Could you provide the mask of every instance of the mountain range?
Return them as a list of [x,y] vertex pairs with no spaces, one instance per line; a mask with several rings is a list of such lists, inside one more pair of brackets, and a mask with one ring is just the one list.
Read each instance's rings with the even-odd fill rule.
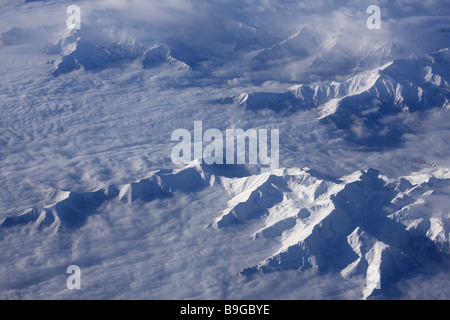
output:
[[[81,193],[65,191],[55,191],[55,202],[43,208],[33,208],[18,216],[3,219],[0,228],[10,228],[29,224],[44,232],[61,232],[82,227],[93,213],[107,201],[146,202],[168,197],[177,197],[181,193],[194,193],[214,185],[219,185],[226,190],[230,198],[228,205],[208,227],[227,229],[234,225],[258,221],[260,228],[249,238],[272,238],[280,243],[280,249],[256,266],[250,266],[241,272],[246,275],[258,272],[266,273],[288,270],[302,271],[312,269],[325,273],[338,272],[345,278],[369,276],[368,269],[375,268],[380,271],[381,288],[385,288],[412,272],[429,263],[442,261],[450,255],[450,217],[445,212],[431,211],[439,197],[450,195],[450,174],[448,169],[442,168],[427,172],[417,172],[407,177],[391,180],[374,169],[359,171],[341,178],[330,177],[312,169],[281,169],[264,174],[239,177],[221,176],[216,166],[206,166],[195,162],[185,168],[173,171],[168,170],[152,172],[148,178],[120,186],[112,186],[92,192]],[[365,299],[381,293],[375,288],[361,287]]]

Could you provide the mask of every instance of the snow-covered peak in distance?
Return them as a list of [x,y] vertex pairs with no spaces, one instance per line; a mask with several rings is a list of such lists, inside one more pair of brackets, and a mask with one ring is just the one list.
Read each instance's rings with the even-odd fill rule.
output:
[[[277,81],[285,83],[338,80],[378,67],[390,61],[440,49],[448,42],[448,33],[435,30],[445,30],[446,25],[437,17],[409,22],[415,26],[413,31],[422,44],[419,48],[411,45],[410,38],[403,36],[402,25],[384,24],[381,31],[371,32],[365,28],[366,13],[359,3],[335,2],[310,7],[307,3],[294,1],[284,2],[270,1],[256,11],[251,3],[233,2],[233,5],[216,1],[204,5],[194,0],[178,8],[175,4],[173,12],[168,12],[167,8],[156,4],[136,5],[120,1],[109,6],[106,2],[99,5],[84,5],[81,32],[83,36],[72,53],[59,52],[59,46],[48,51],[59,54],[57,65],[61,64],[60,70],[53,70],[57,76],[77,69],[96,70],[118,67],[113,65],[132,61],[154,46],[165,44],[170,49],[165,63],[183,69],[189,68],[198,69],[198,64],[207,60],[208,64],[201,68],[203,78],[215,83],[229,82],[260,84],[266,81]],[[394,5],[396,9],[385,13],[385,18],[405,14]],[[49,31],[35,39],[46,38],[53,33]],[[19,24],[14,27],[24,30],[33,30]],[[64,29],[61,23],[53,32]],[[430,12],[431,8],[421,8],[422,12]],[[167,14],[166,19],[160,20],[160,14]],[[64,10],[60,22],[64,22],[65,14]],[[182,10],[189,12],[181,17]],[[119,39],[125,35],[125,42]]]
[[157,44],[145,52],[142,59],[142,63],[144,68],[151,68],[156,67],[163,64],[168,64],[182,70],[193,70],[188,64],[173,57],[171,50],[166,44]]
[[[259,109],[268,108],[278,111],[283,111],[283,108],[289,107],[291,111],[308,108],[318,108],[318,118],[322,119],[335,114],[341,105],[355,103],[354,99],[368,98],[366,100],[377,100],[386,107],[394,107],[402,111],[410,110],[414,111],[431,107],[447,108],[449,102],[450,78],[450,72],[447,67],[450,63],[449,49],[447,48],[426,56],[419,58],[392,61],[375,69],[360,73],[344,81],[306,85],[295,85],[289,88],[286,92],[280,93],[254,92],[241,94],[234,97],[225,98],[223,102],[233,102],[239,104],[248,109]],[[366,111],[363,104],[358,109]],[[273,97],[272,101],[267,100],[268,96]],[[261,100],[266,102],[261,104]]]
[[[59,33],[53,41],[45,49],[45,53],[61,55],[55,63],[55,67],[51,74],[57,76],[77,70],[85,70],[90,71],[111,68],[116,68],[123,64],[128,64],[138,60],[144,69],[154,68],[163,65],[171,66],[181,70],[192,70],[192,67],[185,62],[175,58],[171,48],[166,44],[162,43],[158,43],[151,45],[138,41],[126,32],[118,32],[106,29],[100,30],[86,26],[79,30],[75,29],[71,30],[67,29]],[[188,50],[184,55],[179,55],[189,61],[190,56]]]
[[396,60],[371,70],[356,75],[342,82],[333,82],[305,85],[294,85],[284,92],[249,92],[222,99],[216,102],[227,104],[237,104],[248,110],[270,109],[281,113],[305,110],[316,110],[318,120],[335,128],[347,131],[346,137],[353,141],[360,143],[372,145],[383,144],[389,140],[394,143],[402,134],[394,128],[388,128],[380,122],[386,116],[398,113],[423,111],[433,108],[450,109],[450,72],[448,68],[450,64],[450,49],[446,48],[422,57],[409,59]]

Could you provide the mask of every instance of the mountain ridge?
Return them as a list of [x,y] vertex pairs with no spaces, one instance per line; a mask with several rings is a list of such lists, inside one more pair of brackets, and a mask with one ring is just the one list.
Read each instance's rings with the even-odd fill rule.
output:
[[[231,97],[224,98],[218,102],[239,104],[246,109],[253,110],[269,108],[273,110],[282,111],[287,102],[292,103],[291,109],[315,108],[319,110],[317,119],[321,120],[335,114],[341,105],[345,103],[349,106],[356,102],[350,100],[355,99],[364,94],[370,97],[379,99],[386,105],[392,105],[403,111],[410,110],[414,111],[419,109],[418,103],[425,102],[427,107],[432,104],[438,107],[449,108],[450,98],[450,71],[445,66],[450,63],[449,49],[447,48],[421,58],[407,59],[392,61],[380,67],[356,75],[343,82],[335,82],[312,85],[293,85],[285,92],[256,92],[244,93]],[[407,95],[411,92],[407,90],[405,83],[409,84],[411,89],[415,89],[417,93],[416,99]],[[267,97],[272,97],[272,104],[258,104]],[[431,98],[435,89],[443,89],[438,91],[438,100]],[[421,83],[413,84],[412,80],[416,81]],[[408,75],[413,75],[412,79]],[[386,96],[382,97],[384,92]],[[347,103],[346,99],[350,99]]]

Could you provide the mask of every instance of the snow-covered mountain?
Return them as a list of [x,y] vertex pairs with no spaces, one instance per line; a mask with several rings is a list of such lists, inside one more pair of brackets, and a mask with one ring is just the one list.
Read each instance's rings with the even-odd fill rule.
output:
[[166,63],[182,70],[190,70],[192,69],[189,65],[182,61],[178,60],[172,56],[171,49],[167,45],[163,44],[159,44],[151,48],[144,53],[142,63],[144,68],[152,68]]
[[[318,108],[318,119],[333,118],[340,128],[343,124],[338,123],[338,117],[347,118],[349,113],[360,115],[381,112],[385,114],[400,111],[418,111],[433,107],[448,108],[450,99],[449,90],[450,72],[448,68],[450,61],[449,49],[447,48],[421,58],[398,60],[372,70],[357,75],[345,81],[310,85],[296,85],[281,93],[253,92],[240,94],[234,97],[224,98],[223,102],[228,103],[232,102],[250,110],[268,108],[278,111],[312,108]],[[379,108],[369,113],[375,107]]]
[[138,200],[147,201],[151,201],[155,199],[173,196],[173,192],[179,191],[190,192],[198,190],[209,183],[205,180],[209,178],[201,169],[200,165],[194,165],[181,170],[172,171],[168,170],[152,172],[149,177],[136,182],[120,186],[111,185],[106,188],[97,190],[92,192],[85,192],[55,191],[54,194],[55,203],[41,209],[33,208],[17,216],[4,218],[0,225],[0,227],[10,228],[19,225],[26,225],[31,223],[38,229],[49,229],[53,232],[58,232],[61,228],[64,230],[78,228],[82,227],[87,221],[89,215],[94,214],[96,209],[103,205],[106,201],[110,201],[116,198],[121,201],[132,202]]
[[267,69],[277,66],[278,68],[295,69],[301,68],[306,79],[309,77],[304,74],[310,74],[311,78],[329,79],[329,74],[339,74],[341,77],[372,69],[385,64],[390,61],[396,54],[397,49],[395,45],[386,42],[378,41],[370,41],[366,42],[358,40],[354,40],[354,47],[350,50],[347,48],[346,41],[340,34],[330,34],[310,25],[306,24],[296,28],[289,36],[279,42],[269,47],[257,51],[252,59],[256,70]]
[[85,70],[90,71],[111,68],[116,68],[125,63],[130,63],[136,60],[140,61],[143,68],[149,69],[164,65],[169,65],[181,70],[190,70],[193,68],[185,62],[179,60],[174,57],[170,47],[164,43],[156,44],[147,49],[143,43],[137,43],[136,39],[130,36],[126,33],[116,33],[112,30],[106,30],[98,31],[94,28],[86,27],[80,30],[75,29],[71,30],[67,29],[61,33],[49,44],[45,50],[46,53],[60,55],[60,58],[54,63],[55,67],[52,73],[55,77],[77,70]]
[[116,37],[107,33],[102,33],[93,28],[84,28],[80,30],[74,29],[71,30],[67,29],[57,36],[53,41],[46,49],[46,52],[50,54],[59,54],[60,58],[54,63],[55,67],[52,74],[56,76],[76,70],[100,70],[103,68],[111,67],[115,64],[134,60],[138,57],[139,52],[134,39],[128,37],[126,34]]
[[[423,203],[435,203],[428,197],[438,194],[448,194],[450,183],[448,171],[434,173],[440,178],[430,174],[424,174],[420,177],[414,176],[391,181],[373,169],[357,172],[340,179],[327,177],[310,169],[282,169],[269,174],[226,181],[225,186],[231,195],[230,206],[215,223],[220,228],[225,228],[231,225],[257,219],[263,221],[263,226],[255,233],[255,237],[279,238],[281,245],[280,249],[257,266],[244,270],[245,274],[260,271],[264,273],[292,269],[301,271],[313,268],[327,272],[340,272],[343,277],[365,276],[372,267],[381,271],[381,288],[424,264],[439,261],[450,254],[449,228],[450,218],[446,213],[425,214]],[[366,288],[364,293],[366,298],[373,293]]]
[[286,63],[288,61],[305,59],[316,54],[329,45],[329,43],[333,41],[332,39],[326,39],[316,30],[308,26],[304,26],[284,40],[268,48],[264,49],[256,55],[253,59],[260,64],[282,62]]
[[387,116],[398,113],[423,111],[433,108],[450,109],[450,103],[450,56],[449,49],[447,48],[420,58],[397,60],[372,70],[358,74],[345,81],[307,85],[294,85],[285,92],[249,92],[218,100],[217,102],[227,104],[237,104],[248,110],[270,109],[281,113],[312,109],[317,110],[317,118],[321,123],[328,124],[333,128],[346,130],[348,139],[371,145],[386,145],[387,141],[396,141],[402,134],[394,127],[383,124],[382,120]]
[[[434,206],[439,196],[450,196],[450,173],[446,168],[431,172],[421,172],[399,179],[391,180],[372,169],[362,171],[337,179],[308,168],[302,169],[280,169],[265,174],[234,178],[222,176],[215,166],[205,166],[195,162],[185,168],[173,171],[168,170],[152,172],[149,177],[139,181],[117,187],[113,185],[93,192],[82,193],[70,192],[55,192],[55,203],[41,209],[33,208],[18,216],[3,219],[0,228],[10,228],[22,225],[32,225],[43,232],[57,232],[81,228],[92,214],[107,201],[146,202],[184,194],[194,193],[215,185],[223,186],[230,196],[229,205],[211,226],[225,230],[233,225],[257,222],[259,226],[252,238],[269,238],[279,241],[280,249],[256,266],[250,266],[241,272],[246,275],[256,272],[266,273],[293,269],[301,272],[310,269],[316,269],[323,273],[338,272],[345,278],[370,276],[369,270],[374,269],[380,271],[381,287],[394,283],[410,272],[420,270],[421,266],[440,261],[450,255],[450,215],[446,212],[430,212],[430,207],[425,210],[424,205]],[[361,287],[361,291],[365,298],[370,297],[376,288]]]

